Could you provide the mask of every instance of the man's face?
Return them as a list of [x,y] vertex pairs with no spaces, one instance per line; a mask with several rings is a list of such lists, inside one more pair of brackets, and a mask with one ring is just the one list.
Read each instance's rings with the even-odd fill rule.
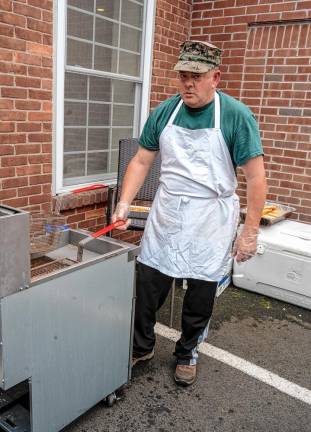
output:
[[220,70],[211,70],[211,71],[204,73],[182,72],[184,71],[179,72],[179,90],[184,103],[191,108],[198,108],[203,106],[213,100],[215,91],[220,79]]

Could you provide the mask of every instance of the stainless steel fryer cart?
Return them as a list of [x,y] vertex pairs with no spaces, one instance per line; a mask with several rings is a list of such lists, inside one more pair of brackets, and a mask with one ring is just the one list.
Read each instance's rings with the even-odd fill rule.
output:
[[[0,411],[0,430],[19,432],[58,432],[91,407],[114,392],[129,381],[131,369],[130,365],[134,299],[134,282],[136,246],[105,237],[96,239],[88,244],[81,263],[76,263],[77,243],[89,234],[73,230],[65,230],[57,249],[46,254],[31,270],[30,280],[29,222],[27,213],[0,206],[1,253],[0,258],[0,316],[1,334],[0,357],[0,386],[5,392],[22,382],[29,383],[30,415],[28,419],[24,407],[11,405],[7,410]],[[14,257],[20,255],[26,259],[19,258],[23,265],[16,266],[16,258],[10,263],[16,272],[8,272],[9,278],[3,276],[9,269],[7,256]],[[14,230],[6,228],[14,225],[21,235],[13,235]],[[22,273],[16,283],[15,273]]]

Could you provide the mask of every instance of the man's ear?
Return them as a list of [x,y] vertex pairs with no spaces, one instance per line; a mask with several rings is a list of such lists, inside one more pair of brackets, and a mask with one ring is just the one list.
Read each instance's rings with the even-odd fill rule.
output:
[[219,69],[218,69],[214,72],[213,76],[213,80],[215,87],[217,87],[218,83],[219,85],[221,73]]

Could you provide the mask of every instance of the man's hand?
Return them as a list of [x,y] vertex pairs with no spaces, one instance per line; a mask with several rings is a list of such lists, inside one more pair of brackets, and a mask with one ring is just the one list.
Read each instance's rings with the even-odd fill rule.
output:
[[116,227],[116,229],[121,230],[126,230],[130,224],[132,222],[131,221],[128,217],[129,211],[129,207],[130,207],[128,203],[120,201],[117,205],[114,213],[112,216],[112,223],[113,223],[119,220],[123,220],[127,222],[125,224],[120,226],[121,227]]
[[258,229],[254,228],[250,229],[251,228],[245,229],[245,227],[235,240],[232,253],[233,257],[235,257],[237,262],[245,262],[256,254],[257,246]]

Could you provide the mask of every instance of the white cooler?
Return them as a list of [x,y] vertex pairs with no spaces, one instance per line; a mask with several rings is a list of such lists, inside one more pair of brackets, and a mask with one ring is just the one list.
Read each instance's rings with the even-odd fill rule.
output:
[[233,282],[235,286],[256,292],[307,308],[311,310],[311,225],[289,220],[284,220],[273,225],[260,227],[260,231],[258,239],[258,244],[257,255],[248,261],[240,264],[234,263],[233,272]]

